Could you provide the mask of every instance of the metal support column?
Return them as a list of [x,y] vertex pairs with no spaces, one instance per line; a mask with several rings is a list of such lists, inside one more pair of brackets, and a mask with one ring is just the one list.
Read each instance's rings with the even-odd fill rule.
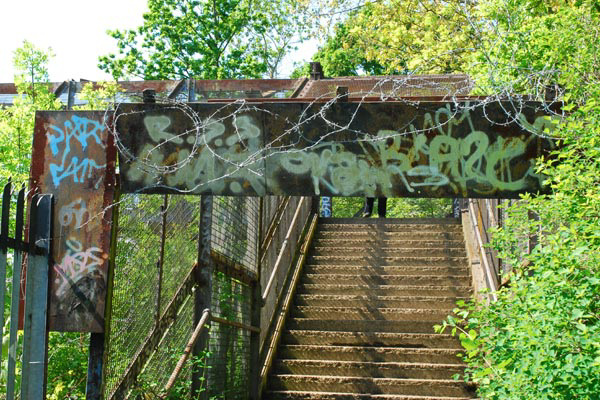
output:
[[[197,283],[197,287],[195,292],[194,313],[194,327],[198,324],[205,309],[211,309],[212,289],[212,280],[214,267],[211,258],[211,238],[213,197],[203,195],[201,201],[201,212],[199,229],[198,261],[195,273],[195,278]],[[194,363],[192,374],[191,390],[193,398],[208,399],[208,390],[202,391],[202,388],[207,389],[207,368],[198,367],[198,363]],[[192,356],[197,359],[202,357],[209,344],[209,334],[208,330],[203,330],[193,349]]]

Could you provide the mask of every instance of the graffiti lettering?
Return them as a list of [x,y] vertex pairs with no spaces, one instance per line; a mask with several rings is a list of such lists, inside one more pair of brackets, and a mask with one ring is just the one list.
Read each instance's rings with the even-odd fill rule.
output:
[[57,289],[56,294],[61,297],[68,291],[71,285],[87,277],[93,276],[97,272],[103,271],[102,267],[106,261],[108,257],[99,247],[91,247],[84,250],[82,243],[72,238],[66,241],[67,250],[61,262],[54,266],[56,280],[55,281]]
[[[280,153],[278,162],[279,168],[291,175],[311,175],[314,193],[320,195],[322,186],[332,193],[344,196],[360,195],[375,196],[377,187],[385,197],[394,197],[392,182],[398,180],[410,194],[422,188],[435,188],[447,186],[457,195],[466,196],[468,184],[475,185],[480,194],[491,193],[499,190],[516,191],[527,188],[527,178],[541,179],[534,171],[532,159],[527,168],[514,175],[512,168],[513,161],[522,158],[529,143],[538,136],[504,138],[500,135],[492,144],[486,132],[473,130],[464,137],[451,137],[453,126],[466,122],[472,127],[471,117],[468,111],[444,123],[441,116],[449,113],[447,108],[442,108],[433,115],[425,114],[425,121],[436,122],[435,128],[440,133],[430,140],[412,125],[405,133],[381,129],[374,140],[363,144],[364,153],[360,154],[347,150],[344,145],[337,143],[322,143],[302,152]],[[540,117],[532,124],[527,125],[538,133],[552,126],[545,117]],[[520,121],[526,121],[525,117],[519,116]]]
[[83,221],[84,215],[88,212],[87,210],[85,201],[80,198],[62,207],[59,212],[58,220],[61,226],[65,227],[71,225],[75,220],[75,228],[77,229],[81,228]]
[[83,183],[86,177],[91,178],[95,170],[105,169],[106,165],[97,163],[94,159],[90,159],[85,156],[88,146],[94,143],[104,148],[105,146],[102,140],[103,124],[97,121],[74,115],[70,120],[65,121],[63,129],[53,124],[50,128],[52,132],[47,132],[48,144],[54,157],[58,156],[59,160],[59,164],[49,163],[49,169],[54,186],[58,187],[62,180],[72,177],[74,183]]
[[[200,143],[198,151],[192,155],[190,150],[184,148],[169,154],[163,154],[163,147],[148,143],[144,145],[126,176],[133,181],[143,181],[147,186],[159,182],[160,170],[148,170],[145,165],[155,166],[176,165],[172,172],[165,174],[165,184],[172,187],[184,184],[189,187],[198,187],[215,192],[220,192],[226,189],[235,194],[243,191],[245,186],[249,186],[258,194],[264,194],[264,183],[259,172],[259,165],[254,158],[261,148],[261,130],[250,115],[242,115],[232,120],[233,134],[226,135],[227,129],[223,122],[211,120],[205,121],[203,134],[200,138],[188,137],[186,141]],[[162,140],[169,140],[175,143],[183,143],[183,139],[164,131],[170,124],[170,119],[166,116],[156,117],[146,116],[144,122],[154,143],[158,143]],[[226,183],[223,178],[229,178],[234,181]]]
[[540,189],[542,178],[535,172],[534,159],[554,147],[554,142],[547,136],[556,122],[533,107],[523,108],[521,113],[507,114],[506,104],[483,105],[483,110],[466,102],[462,105],[429,103],[422,107],[398,104],[388,105],[341,105],[328,109],[267,107],[261,116],[261,109],[254,108],[217,118],[218,112],[209,114],[193,136],[192,129],[176,132],[171,126],[185,127],[185,123],[171,124],[173,116],[145,116],[122,126],[145,126],[148,133],[147,142],[132,141],[130,146],[137,149],[135,161],[123,167],[127,190],[157,187],[195,192],[234,195],[292,194],[296,195],[394,197],[406,195],[423,197],[514,196],[523,191]]
[[332,206],[331,197],[325,196],[320,200],[322,200],[321,209],[321,217],[332,217]]

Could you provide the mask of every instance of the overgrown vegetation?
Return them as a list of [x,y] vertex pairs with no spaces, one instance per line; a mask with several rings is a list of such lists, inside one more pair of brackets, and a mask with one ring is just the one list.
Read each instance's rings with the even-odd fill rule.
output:
[[[482,399],[597,399],[600,390],[600,0],[408,0],[368,1],[330,0],[327,10],[352,10],[345,21],[343,17],[314,59],[322,62],[326,75],[446,73],[467,72],[476,82],[476,94],[533,95],[541,99],[549,85],[561,87],[564,110],[571,113],[554,132],[563,141],[553,160],[540,161],[539,170],[547,176],[550,195],[528,197],[507,210],[508,218],[494,236],[493,245],[505,262],[513,267],[508,286],[498,292],[498,301],[491,304],[470,303],[459,305],[458,316],[447,319],[445,326],[460,335],[468,362],[467,379],[477,382]],[[120,54],[101,58],[102,68],[118,77],[139,76],[147,78],[218,78],[275,76],[282,55],[293,46],[294,36],[309,26],[300,11],[323,15],[320,3],[308,0],[293,2],[259,2],[251,9],[251,1],[214,1],[212,13],[204,14],[205,1],[151,1],[151,10],[139,30],[113,33]],[[50,89],[46,65],[50,54],[27,43],[16,52],[15,62],[20,72],[15,80],[19,93],[12,106],[0,110],[0,181],[10,176],[22,183],[28,178],[34,109],[60,109]],[[88,335],[50,334],[49,397],[59,399],[84,397]],[[449,200],[405,200],[388,202],[388,216],[416,217],[443,216],[451,212]],[[91,109],[108,107],[102,100],[116,97],[119,88],[109,85],[99,89],[89,87]],[[363,199],[334,198],[334,216],[352,216],[363,206]],[[529,254],[523,253],[521,243],[534,234],[540,235],[538,246]],[[234,298],[235,288],[223,284],[223,296]],[[539,215],[539,220],[526,218],[529,212]],[[126,247],[136,244],[132,241],[119,244]],[[241,375],[232,365],[226,367]]]
[[[407,198],[394,198],[387,200],[387,207],[386,218],[443,218],[452,215],[452,199],[429,199]],[[364,207],[365,199],[353,197],[332,197],[332,203],[333,217],[340,218],[348,218],[361,215]],[[372,217],[377,217],[377,199],[373,211]]]
[[[497,21],[492,31],[502,35],[484,56],[490,57],[480,71],[487,71],[489,87],[506,87],[513,90],[538,89],[551,81],[558,82],[565,90],[563,110],[571,113],[553,133],[562,139],[560,148],[554,152],[552,160],[540,161],[538,171],[546,175],[551,195],[529,196],[507,210],[508,216],[503,227],[494,234],[492,244],[504,262],[513,267],[508,286],[498,291],[498,301],[488,305],[472,302],[457,309],[459,318],[449,318],[444,324],[460,335],[469,365],[467,379],[478,382],[480,397],[487,399],[597,399],[600,392],[600,73],[598,64],[600,7],[597,1],[540,2],[528,1],[486,1],[488,15]],[[538,244],[529,255],[524,253],[520,244],[532,235],[538,235]],[[511,68],[493,69],[494,65],[503,65]],[[527,218],[528,213],[534,213],[539,219]]]

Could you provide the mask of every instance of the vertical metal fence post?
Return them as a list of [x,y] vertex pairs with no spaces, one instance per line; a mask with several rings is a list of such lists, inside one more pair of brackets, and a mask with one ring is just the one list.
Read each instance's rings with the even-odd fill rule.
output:
[[19,313],[22,264],[22,250],[23,243],[22,239],[24,220],[24,202],[25,190],[23,187],[19,192],[17,198],[16,220],[15,229],[15,243],[13,269],[12,288],[11,299],[10,332],[8,354],[7,391],[6,395],[8,400],[13,400],[15,397],[16,365],[17,359],[18,327]]
[[[213,197],[208,195],[203,195],[201,199],[201,211],[199,227],[198,260],[197,268],[195,272],[197,287],[195,292],[194,313],[194,327],[198,324],[205,309],[211,309],[213,269],[214,269],[211,257],[211,237],[212,223]],[[192,380],[191,384],[192,398],[208,399],[208,386],[206,380],[207,374],[207,370],[206,366],[199,368],[198,363],[194,363],[192,371]],[[208,330],[203,330],[193,349],[192,355],[197,359],[201,357],[209,342],[209,334]],[[201,392],[203,385],[205,390]]]
[[21,390],[21,399],[44,399],[46,394],[47,354],[47,335],[48,282],[52,207],[52,195],[36,195],[32,198],[29,238],[30,247],[26,277],[23,352]]
[[157,261],[158,273],[158,283],[157,287],[155,307],[156,307],[155,314],[155,326],[158,326],[160,318],[161,312],[161,303],[163,276],[164,259],[166,239],[167,221],[168,197],[166,193],[163,199],[163,203],[161,207],[161,240],[160,245],[159,260]]
[[[252,289],[251,310],[251,325],[257,327],[261,328],[261,313],[263,305],[262,297],[261,276],[261,264],[260,243],[262,243],[263,229],[263,220],[264,198],[260,197],[259,203],[257,244],[256,248],[257,254],[257,268],[256,281]],[[260,367],[259,363],[260,341],[261,332],[251,332],[250,343],[250,369],[249,373],[250,393],[250,399],[257,400],[260,398]]]
[[[4,188],[2,199],[2,207],[0,225],[0,337],[3,337],[5,300],[6,280],[7,254],[8,250],[9,221],[10,215],[9,216],[11,195],[11,182],[9,181]],[[0,368],[2,365],[2,351],[0,351]]]
[[315,214],[320,215],[320,203],[321,197],[319,196],[312,196],[311,211],[312,214]]
[[70,79],[68,86],[67,108],[67,110],[71,110],[74,105],[76,92],[77,90],[77,85],[75,81],[71,80]]
[[105,333],[91,333],[90,338],[88,360],[87,380],[86,387],[86,400],[98,400],[102,399],[103,364],[105,340]]

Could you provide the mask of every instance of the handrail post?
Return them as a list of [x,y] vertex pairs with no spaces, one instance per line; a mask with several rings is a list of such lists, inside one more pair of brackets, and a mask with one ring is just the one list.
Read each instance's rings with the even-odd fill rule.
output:
[[205,309],[201,314],[200,320],[198,321],[190,339],[187,344],[183,354],[178,361],[165,387],[165,394],[161,397],[166,398],[174,385],[184,365],[188,358],[190,353],[197,342],[199,336],[202,330],[207,323],[210,317],[210,313],[209,309]]
[[[214,267],[211,257],[211,240],[213,201],[213,196],[203,195],[201,199],[201,206],[199,227],[198,260],[195,275],[197,286],[194,296],[194,325],[196,326],[200,323],[205,311],[211,309],[213,271]],[[201,391],[203,382],[203,378],[206,374],[207,369],[205,365],[203,368],[193,368],[192,372],[191,393],[193,398],[208,399],[208,390]],[[209,342],[209,332],[203,331],[193,347],[193,357],[201,357]]]
[[497,297],[496,293],[497,287],[488,261],[487,256],[483,247],[483,242],[479,225],[476,215],[474,205],[473,199],[469,199],[469,213],[472,225],[473,225],[477,242],[478,248],[482,263],[484,267],[484,271],[490,292],[490,295],[493,301],[496,301]]

